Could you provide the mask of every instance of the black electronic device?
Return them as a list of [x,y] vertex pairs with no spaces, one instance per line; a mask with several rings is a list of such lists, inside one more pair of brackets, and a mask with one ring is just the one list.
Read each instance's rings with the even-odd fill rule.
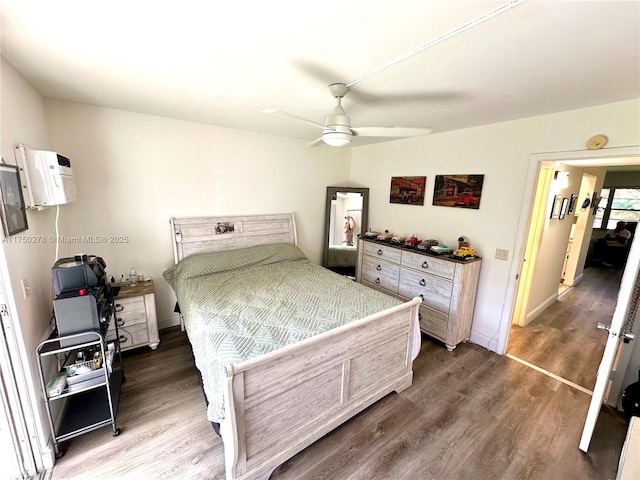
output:
[[106,284],[106,265],[102,258],[95,256],[82,254],[74,257],[62,258],[57,261],[52,268],[52,275],[55,294],[58,295],[67,293],[101,286]]
[[[61,337],[74,334],[92,331],[103,333],[107,326],[108,318],[110,314],[110,301],[102,294],[84,294],[86,295],[67,296],[61,295],[53,301],[54,307],[54,311],[58,333]],[[80,343],[81,339],[75,339],[73,343],[61,341],[62,346],[68,346],[71,344]]]

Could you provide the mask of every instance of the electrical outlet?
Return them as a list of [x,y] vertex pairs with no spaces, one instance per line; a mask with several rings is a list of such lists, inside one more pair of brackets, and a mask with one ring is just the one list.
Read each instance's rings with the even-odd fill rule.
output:
[[495,257],[496,259],[503,260],[507,261],[509,256],[509,250],[503,249],[497,248],[499,249],[496,249]]
[[24,299],[27,299],[28,296],[30,296],[30,288],[29,281],[27,277],[23,277],[21,280],[21,283],[23,294]]

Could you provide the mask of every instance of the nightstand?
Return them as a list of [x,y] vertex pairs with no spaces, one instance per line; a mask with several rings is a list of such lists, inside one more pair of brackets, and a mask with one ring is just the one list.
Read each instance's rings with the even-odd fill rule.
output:
[[[155,291],[153,281],[138,282],[135,286],[127,283],[115,286],[120,286],[120,291],[114,300],[120,337],[120,344],[123,351],[148,345],[153,351],[158,347],[159,341],[155,297]],[[115,329],[111,323],[107,335],[107,340],[115,338]]]

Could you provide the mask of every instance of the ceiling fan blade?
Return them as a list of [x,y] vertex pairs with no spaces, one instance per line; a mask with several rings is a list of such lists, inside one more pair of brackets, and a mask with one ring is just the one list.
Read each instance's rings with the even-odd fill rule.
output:
[[274,109],[268,109],[266,110],[262,110],[262,113],[268,113],[295,120],[323,129],[327,128],[325,125],[300,117],[296,115]]
[[311,142],[306,145],[308,147],[312,147],[322,143],[322,137],[320,137]]
[[370,137],[394,137],[401,138],[405,137],[424,136],[431,134],[431,129],[427,128],[397,127],[359,127],[351,129],[354,135]]

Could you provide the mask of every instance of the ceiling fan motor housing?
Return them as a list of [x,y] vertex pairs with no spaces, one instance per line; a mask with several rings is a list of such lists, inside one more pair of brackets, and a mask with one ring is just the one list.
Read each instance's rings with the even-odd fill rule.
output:
[[[322,139],[324,143],[333,146],[344,146],[350,143],[353,133],[350,127],[350,118],[344,114],[344,112],[340,106],[333,110],[335,113],[327,117],[325,123],[326,127],[323,131]],[[343,114],[335,114],[337,108],[341,109]]]

